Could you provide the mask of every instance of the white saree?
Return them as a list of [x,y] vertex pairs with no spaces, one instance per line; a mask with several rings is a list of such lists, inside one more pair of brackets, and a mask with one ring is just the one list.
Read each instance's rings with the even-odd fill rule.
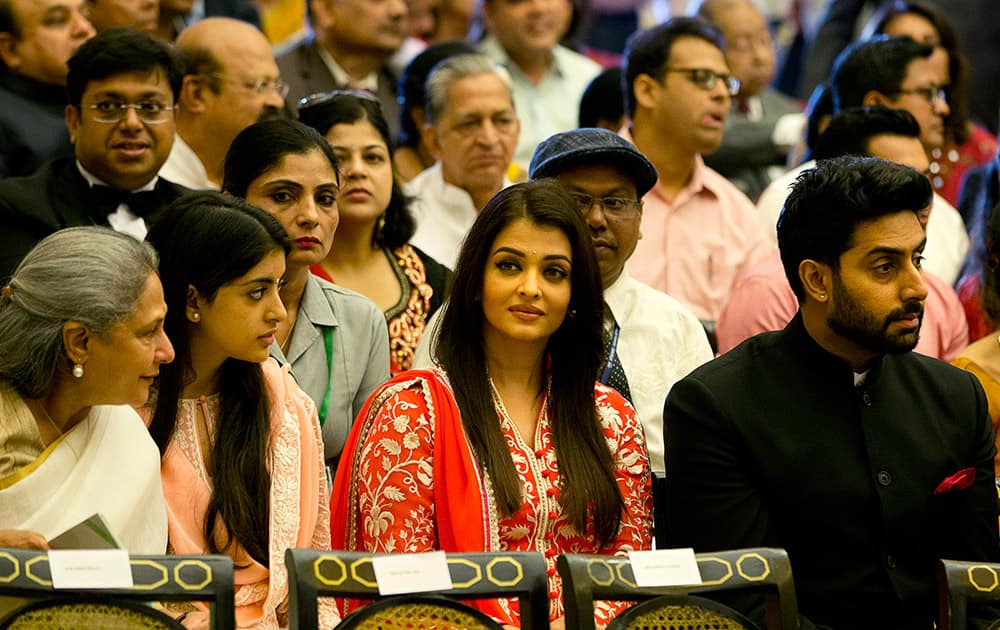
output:
[[0,479],[0,529],[18,529],[35,531],[50,539],[96,513],[102,514],[119,543],[132,554],[164,554],[167,541],[167,521],[161,481],[159,451],[135,410],[127,406],[95,406],[84,420],[46,448],[31,463]]

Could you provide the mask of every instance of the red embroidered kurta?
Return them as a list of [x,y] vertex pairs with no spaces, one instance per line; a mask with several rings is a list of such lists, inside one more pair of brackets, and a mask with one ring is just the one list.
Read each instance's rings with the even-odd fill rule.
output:
[[[526,443],[499,402],[497,406],[498,418],[524,489],[524,503],[511,517],[498,514],[488,479],[481,482],[487,514],[485,550],[538,551],[544,555],[548,570],[551,620],[563,616],[562,586],[554,565],[560,553],[621,554],[651,547],[652,503],[649,465],[642,430],[631,406],[612,388],[595,384],[595,404],[608,447],[613,456],[615,477],[625,505],[620,530],[612,543],[601,548],[594,539],[592,523],[583,534],[574,529],[559,500],[561,484],[552,431],[544,403],[532,444]],[[369,399],[379,404],[371,409],[357,435],[356,451],[341,464],[356,463],[349,469],[343,464],[338,474],[350,473],[350,497],[333,494],[335,518],[351,519],[351,499],[355,500],[353,519],[347,528],[346,546],[379,552],[418,552],[442,549],[439,541],[435,489],[434,436],[438,412],[428,389],[427,372],[406,373],[386,384]],[[602,602],[596,608],[596,620],[604,625],[628,603]],[[507,618],[499,620],[517,626],[519,618],[515,602],[498,602]],[[463,438],[464,448],[472,451]],[[333,540],[334,547],[344,541]]]

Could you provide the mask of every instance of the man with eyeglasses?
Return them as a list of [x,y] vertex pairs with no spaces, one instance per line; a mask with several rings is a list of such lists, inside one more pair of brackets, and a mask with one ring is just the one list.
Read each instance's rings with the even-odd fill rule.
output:
[[9,276],[25,253],[40,239],[61,228],[82,225],[107,225],[141,240],[159,211],[187,190],[156,175],[170,152],[174,137],[174,106],[182,79],[171,49],[134,29],[117,28],[103,31],[80,47],[70,59],[66,86],[70,104],[66,109],[66,122],[76,155],[48,162],[31,176],[0,181],[0,278]]
[[0,177],[29,175],[48,160],[73,154],[64,119],[66,100],[65,86],[68,59],[81,44],[94,35],[94,30],[84,14],[84,0],[0,0]]
[[269,42],[257,28],[245,22],[231,18],[218,17],[201,20],[183,31],[175,44],[185,72],[179,96],[176,117],[177,135],[169,157],[160,174],[170,180],[195,190],[220,190],[225,156],[234,138],[244,129],[256,122],[281,117],[288,88],[281,80]]
[[[927,155],[944,144],[944,117],[948,112],[940,69],[933,59],[934,47],[903,37],[891,38],[877,37],[870,40],[856,43],[842,52],[835,63],[832,81],[835,114],[849,108],[880,105],[909,112],[920,126],[920,140]],[[956,284],[969,247],[969,241],[965,225],[958,211],[942,197],[935,192],[927,227],[926,269],[932,271],[950,285]],[[801,171],[812,167],[816,164],[810,161],[773,182],[761,195],[757,206],[763,221],[774,227],[787,196],[789,186]]]
[[[849,108],[834,116],[818,141],[814,155],[818,161],[847,155],[872,156],[910,167],[922,174],[928,174],[929,161],[919,140],[919,127],[908,111],[877,106],[869,108]],[[783,270],[778,252],[774,251],[751,268],[738,280],[718,321],[717,329],[719,353],[725,353],[753,335],[770,330],[779,330],[792,320],[798,308],[798,302]],[[914,351],[948,361],[954,360],[969,343],[969,330],[961,303],[952,286],[924,267],[924,280],[928,290],[920,336]],[[930,207],[917,210],[922,228],[926,229]]]
[[722,143],[716,151],[705,156],[705,162],[733,183],[753,201],[770,181],[784,173],[789,150],[801,140],[807,122],[801,106],[771,87],[776,71],[774,46],[765,16],[751,0],[701,0],[696,14],[719,28],[726,40],[725,58],[734,76],[740,80],[740,91],[732,98],[733,103],[725,124]]
[[716,28],[697,18],[675,18],[664,24],[634,34],[627,44],[624,71],[625,100],[632,127],[621,131],[653,162],[660,177],[654,187],[645,196],[640,241],[628,265],[635,278],[687,304],[711,331],[738,274],[766,252],[763,234],[751,201],[731,183],[703,163],[702,154],[714,151],[720,144],[732,96],[738,93],[740,83],[731,75],[724,57],[722,37]]
[[678,301],[630,277],[624,266],[639,241],[639,228],[643,207],[642,196],[657,183],[656,171],[651,162],[626,140],[605,129],[587,128],[556,134],[541,142],[534,153],[529,170],[531,179],[553,177],[568,189],[577,201],[588,225],[600,268],[605,302],[606,355],[608,359],[600,375],[602,382],[615,388],[633,404],[643,426],[652,470],[663,473],[664,468],[664,446],[662,440],[662,416],[663,402],[673,383],[713,357],[706,334],[695,315]]

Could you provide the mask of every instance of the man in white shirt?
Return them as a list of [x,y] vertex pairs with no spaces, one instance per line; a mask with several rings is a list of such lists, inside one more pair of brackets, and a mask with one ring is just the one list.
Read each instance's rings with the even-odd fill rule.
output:
[[222,182],[224,159],[230,145],[238,133],[255,122],[280,116],[287,87],[279,78],[279,73],[268,41],[257,28],[240,20],[219,17],[205,19],[184,30],[176,42],[176,48],[182,59],[185,72],[176,114],[176,138],[170,154],[160,173],[169,180],[195,190],[219,190]]
[[599,64],[559,44],[569,29],[572,7],[571,0],[546,0],[542,2],[523,2],[519,0],[485,0],[483,4],[484,24],[488,34],[479,45],[481,51],[510,72],[515,103],[522,126],[514,158],[518,164],[527,165],[537,144],[552,134],[576,128],[580,99],[588,84],[601,70]]
[[[665,398],[673,383],[713,357],[704,329],[693,313],[678,301],[630,277],[624,266],[638,242],[642,205],[641,198],[656,182],[656,171],[651,162],[626,140],[605,129],[579,129],[554,135],[539,144],[530,165],[530,178],[553,177],[565,186],[577,200],[589,227],[600,267],[606,307],[605,326],[608,332],[607,363],[601,375],[601,381],[613,386],[632,401],[644,429],[653,472],[664,472],[662,413]],[[616,359],[623,373],[623,382],[614,378]]]
[[435,164],[417,175],[403,189],[414,200],[410,205],[418,225],[411,243],[445,266],[454,269],[462,241],[480,210],[496,192],[510,183],[506,177],[520,129],[512,98],[509,75],[484,55],[472,54],[452,57],[442,62],[429,77],[426,84],[427,101],[425,111],[424,140],[437,160]]

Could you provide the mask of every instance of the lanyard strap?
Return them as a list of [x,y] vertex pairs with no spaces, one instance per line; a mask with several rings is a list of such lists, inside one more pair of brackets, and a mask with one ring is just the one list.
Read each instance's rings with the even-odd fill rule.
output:
[[331,327],[323,327],[324,342],[328,364],[328,371],[327,386],[319,412],[319,419],[321,428],[325,421],[329,406],[331,388],[333,356],[332,358],[333,346],[333,336]]
[[605,366],[600,381],[603,384],[608,384],[611,375],[612,367],[616,358],[617,344],[619,336],[620,328],[616,321],[614,326],[612,335],[610,341]]

